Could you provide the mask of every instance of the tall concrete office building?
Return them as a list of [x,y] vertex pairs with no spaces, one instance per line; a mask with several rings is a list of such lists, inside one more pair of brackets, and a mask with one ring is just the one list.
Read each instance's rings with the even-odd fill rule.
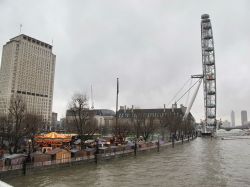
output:
[[52,113],[53,93],[54,82],[55,66],[56,56],[52,52],[52,47],[53,46],[41,41],[23,34],[22,34],[11,39],[3,46],[2,55],[1,67],[0,72],[0,113],[7,114],[11,97],[14,95],[20,95],[26,103],[27,112],[37,114],[42,116],[43,120],[49,124],[51,124]]
[[247,123],[247,112],[248,111],[245,110],[241,111],[241,119],[242,125],[246,125]]
[[232,109],[231,114],[231,126],[234,127],[235,127],[235,113]]

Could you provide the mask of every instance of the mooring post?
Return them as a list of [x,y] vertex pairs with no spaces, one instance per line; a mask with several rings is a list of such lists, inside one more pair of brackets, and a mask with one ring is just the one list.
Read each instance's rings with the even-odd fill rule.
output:
[[174,141],[175,137],[173,133],[172,138],[172,148],[174,148],[174,143],[175,139]]
[[135,140],[134,151],[134,156],[136,156],[137,152],[137,140]]
[[97,138],[96,142],[96,146],[95,157],[95,162],[97,165],[99,151],[99,147],[98,146],[99,140]]
[[23,169],[22,167],[23,171],[23,175],[26,175],[26,165],[27,159],[24,159],[23,164]]
[[158,135],[157,148],[157,152],[161,151],[160,150],[160,144],[159,137]]

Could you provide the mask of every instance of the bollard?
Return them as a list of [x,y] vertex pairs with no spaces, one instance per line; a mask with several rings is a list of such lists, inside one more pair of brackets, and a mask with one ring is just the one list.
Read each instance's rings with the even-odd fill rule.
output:
[[188,143],[190,140],[190,136],[188,134]]
[[184,139],[183,134],[182,136],[181,134],[182,143],[183,145]]
[[95,156],[94,159],[95,157],[95,162],[97,165],[97,155],[96,152],[94,156]]
[[161,151],[160,150],[160,143],[158,138],[157,147],[157,152]]
[[174,138],[175,138],[173,134],[172,136],[172,148],[174,148]]
[[137,152],[137,144],[135,140],[134,151],[134,156],[136,156]]
[[26,175],[26,161],[27,163],[26,158],[23,162],[23,169],[22,167],[23,171],[23,175]]
[[96,145],[95,158],[95,162],[97,165],[99,151],[99,147],[98,146],[99,140],[96,140]]

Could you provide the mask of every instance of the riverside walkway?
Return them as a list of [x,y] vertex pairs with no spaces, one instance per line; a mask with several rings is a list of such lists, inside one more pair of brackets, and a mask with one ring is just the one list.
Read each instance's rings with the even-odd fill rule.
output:
[[9,178],[15,176],[26,175],[35,173],[41,171],[55,168],[64,167],[70,167],[76,165],[83,165],[89,163],[97,163],[112,159],[124,157],[129,156],[136,156],[141,154],[139,153],[152,152],[160,152],[161,149],[164,149],[168,147],[173,147],[176,145],[191,141],[194,138],[179,140],[180,141],[162,143],[158,142],[153,143],[149,143],[145,146],[140,148],[139,144],[137,149],[131,148],[131,146],[120,146],[118,151],[115,149],[110,148],[105,150],[101,148],[100,147],[99,152],[101,153],[92,155],[67,159],[55,160],[50,161],[40,162],[29,163],[25,165],[25,169],[23,164],[19,165],[9,166],[0,168],[0,178],[2,179]]

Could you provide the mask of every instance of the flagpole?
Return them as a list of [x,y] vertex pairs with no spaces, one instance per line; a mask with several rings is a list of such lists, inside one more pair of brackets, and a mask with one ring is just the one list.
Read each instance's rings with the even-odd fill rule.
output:
[[20,30],[19,34],[21,34],[22,30],[22,24],[20,24]]
[[118,126],[118,102],[119,88],[119,78],[117,78],[117,88],[116,101],[116,132],[117,134]]

